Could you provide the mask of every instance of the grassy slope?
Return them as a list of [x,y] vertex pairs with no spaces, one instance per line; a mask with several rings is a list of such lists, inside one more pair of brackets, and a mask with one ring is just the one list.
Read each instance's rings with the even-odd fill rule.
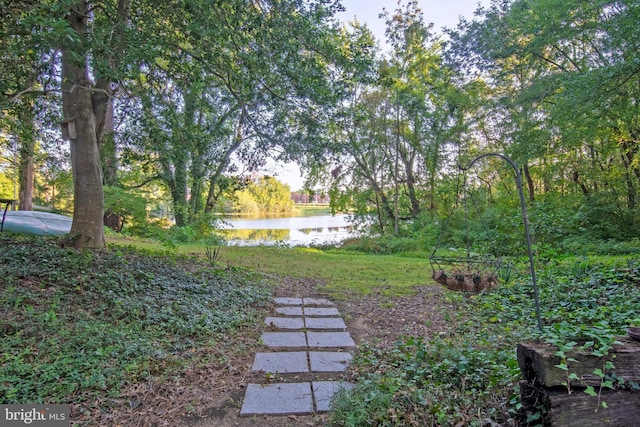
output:
[[181,246],[169,252],[156,242],[112,237],[110,250],[106,252],[77,251],[59,246],[58,239],[20,238],[1,235],[0,272],[5,279],[0,288],[0,302],[2,309],[2,338],[3,370],[0,376],[0,399],[6,402],[78,402],[109,392],[113,396],[127,382],[179,362],[180,354],[194,346],[215,345],[216,336],[231,334],[245,322],[251,321],[253,313],[269,299],[270,285],[266,287],[262,273],[319,279],[334,298],[344,298],[354,293],[382,292],[390,296],[409,294],[414,286],[430,282],[427,261],[420,257],[380,256],[343,252],[326,252],[303,248],[223,247],[216,268],[208,268],[204,246]]
[[[199,271],[180,268],[180,263],[162,262],[156,255],[140,263],[141,257],[115,246],[108,254],[74,253],[63,248],[36,246],[33,251],[11,242],[0,242],[0,271],[7,279],[0,288],[5,320],[2,326],[3,375],[0,379],[0,398],[4,401],[41,400],[54,401],[76,401],[103,394],[106,388],[117,394],[117,387],[123,380],[171,369],[172,355],[195,345],[216,345],[201,334],[213,328],[223,334],[234,333],[234,326],[250,319],[234,317],[240,312],[251,314],[268,295],[257,276],[248,275],[242,267]],[[512,415],[518,399],[513,393],[519,376],[513,349],[516,341],[535,336],[532,298],[527,275],[490,293],[467,298],[450,293],[458,308],[450,313],[452,329],[434,338],[426,345],[414,341],[390,354],[369,353],[361,363],[363,387],[341,407],[347,419],[358,409],[367,420],[380,409],[380,420],[389,415],[389,399],[401,392],[420,404],[407,408],[394,400],[395,411],[442,425],[464,415],[476,414],[503,421]],[[631,261],[606,259],[603,265],[590,260],[549,263],[539,272],[543,318],[547,326],[542,337],[560,343],[577,338],[575,334],[597,338],[597,343],[608,343],[631,322],[640,322],[637,289],[640,278],[638,259]],[[413,286],[432,283],[428,261],[423,256],[383,256],[300,248],[222,247],[217,266],[243,266],[262,272],[321,279],[326,282],[326,290],[336,299],[356,293],[382,292],[390,297],[410,293]],[[180,246],[176,251],[188,257],[206,259],[204,246]],[[120,243],[158,249],[158,243],[117,239]],[[366,370],[377,370],[376,366],[387,366],[385,373],[366,377]],[[220,302],[228,311],[210,310]],[[378,399],[380,407],[366,406]],[[343,425],[338,410],[336,424]],[[202,304],[201,298],[210,299],[210,304]]]
[[271,289],[260,276],[240,269],[213,269],[204,264],[185,259],[148,255],[122,248],[113,248],[109,251],[78,251],[60,246],[58,239],[10,237],[4,234],[0,236],[0,275],[3,279],[0,288],[0,362],[0,401],[4,403],[38,402],[71,403],[116,397],[126,384],[158,374],[164,375],[184,363],[183,354],[199,347],[215,347],[244,326],[264,316],[259,309],[269,301]]

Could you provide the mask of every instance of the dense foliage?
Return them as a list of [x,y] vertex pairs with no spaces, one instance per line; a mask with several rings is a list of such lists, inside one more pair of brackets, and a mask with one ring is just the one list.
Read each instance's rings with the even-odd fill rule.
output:
[[[545,242],[585,233],[596,239],[623,240],[637,235],[639,173],[638,148],[639,123],[637,2],[628,0],[574,1],[494,1],[442,36],[435,33],[415,1],[402,2],[395,10],[385,10],[387,52],[377,50],[375,37],[365,25],[355,22],[341,28],[332,19],[340,4],[330,1],[231,1],[219,7],[196,0],[165,3],[102,1],[11,2],[3,8],[1,56],[5,78],[0,89],[2,144],[7,161],[0,172],[16,184],[24,198],[30,169],[36,174],[35,201],[69,207],[60,197],[69,197],[69,179],[65,183],[58,125],[67,88],[61,86],[59,70],[66,58],[81,58],[96,76],[85,75],[95,103],[111,110],[114,120],[98,120],[104,185],[132,190],[156,205],[159,198],[179,226],[185,226],[215,209],[227,192],[244,191],[236,184],[261,167],[268,157],[296,161],[308,174],[310,188],[320,188],[331,195],[333,208],[374,216],[377,230],[387,234],[402,235],[404,223],[427,217],[439,221],[461,202],[463,192],[456,188],[458,169],[479,153],[494,151],[509,155],[521,169],[528,202],[540,214],[536,231]],[[485,191],[491,219],[506,215],[504,200],[515,193],[512,171],[496,158],[478,163],[467,176],[468,189]],[[82,7],[92,10],[82,33],[63,11]],[[61,53],[57,50],[65,40],[73,40]],[[3,195],[13,190],[2,184]],[[96,120],[105,112],[95,110]],[[108,103],[98,95],[108,94]]]
[[265,304],[270,288],[256,275],[233,269],[222,270],[180,259],[114,247],[108,252],[79,251],[61,246],[58,239],[8,237],[0,234],[0,273],[3,278],[0,290],[0,305],[2,313],[2,374],[0,378],[0,399],[6,403],[47,402],[59,403],[89,401],[98,397],[116,398],[126,382],[137,381],[179,363],[190,349],[222,339],[243,324],[253,321],[254,309]]
[[[462,20],[457,28],[447,31],[448,41],[434,36],[414,1],[387,15],[387,40],[392,50],[382,56],[361,43],[360,53],[370,59],[350,81],[347,107],[335,121],[334,137],[339,143],[328,149],[336,157],[330,179],[336,206],[350,206],[363,214],[375,214],[377,228],[390,234],[400,234],[403,220],[414,220],[427,211],[447,216],[463,191],[456,191],[457,165],[466,165],[475,155],[492,151],[507,154],[520,167],[528,201],[534,207],[540,202],[549,207],[548,200],[568,200],[568,210],[559,203],[554,206],[558,220],[572,222],[565,215],[581,211],[584,228],[596,238],[624,239],[636,235],[637,197],[640,175],[638,171],[638,36],[631,29],[638,13],[637,1],[566,2],[562,1],[493,1],[488,7],[479,9],[474,20]],[[468,188],[486,191],[488,204],[496,198],[515,194],[513,171],[496,158],[478,163],[467,175]],[[608,231],[602,228],[607,220],[614,224]],[[599,223],[592,228],[584,222]],[[505,206],[497,202],[502,214]]]
[[[178,227],[185,225],[212,211],[227,175],[239,175],[262,167],[267,157],[280,149],[282,159],[299,154],[286,146],[304,146],[309,138],[318,137],[318,125],[311,111],[334,99],[328,68],[338,54],[331,43],[335,33],[331,19],[338,6],[333,0],[259,1],[238,0],[212,3],[207,1],[163,2],[120,0],[69,0],[35,2],[11,2],[2,5],[0,56],[5,77],[0,87],[1,141],[20,176],[33,176],[35,155],[43,148],[36,144],[49,134],[60,145],[62,135],[69,143],[73,171],[75,215],[87,218],[73,223],[74,245],[104,247],[102,231],[102,184],[130,188],[157,185],[164,194]],[[21,181],[20,193],[33,187]]]
[[[611,262],[593,262],[586,258],[547,265],[540,278],[543,332],[535,331],[535,312],[530,283],[524,276],[493,291],[469,298],[451,292],[448,297],[451,309],[446,316],[450,328],[430,338],[402,337],[391,352],[382,352],[374,347],[366,347],[359,352],[357,385],[352,391],[336,400],[336,408],[332,415],[333,425],[350,426],[382,425],[395,426],[425,425],[454,426],[514,425],[517,420],[535,425],[543,413],[526,413],[522,410],[518,385],[521,375],[516,357],[515,346],[520,340],[538,338],[565,349],[581,346],[594,354],[606,354],[617,337],[626,334],[626,327],[640,323],[640,301],[636,298],[640,281],[640,260],[636,258]],[[639,388],[638,384],[628,384],[603,376],[602,386],[610,388]]]

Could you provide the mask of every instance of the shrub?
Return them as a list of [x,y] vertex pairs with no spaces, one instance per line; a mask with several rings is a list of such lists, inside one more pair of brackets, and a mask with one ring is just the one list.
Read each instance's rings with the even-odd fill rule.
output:
[[123,221],[125,226],[140,227],[147,222],[146,200],[142,197],[134,194],[118,187],[110,187],[106,186],[104,190],[105,213],[111,213],[119,216]]

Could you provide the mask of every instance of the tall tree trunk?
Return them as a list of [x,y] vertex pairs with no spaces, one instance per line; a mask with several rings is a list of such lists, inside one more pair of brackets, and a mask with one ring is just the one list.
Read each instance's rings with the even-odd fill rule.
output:
[[575,170],[572,175],[572,182],[573,182],[579,186],[584,196],[589,196],[590,192],[587,186],[581,181],[581,177],[578,171],[576,170]]
[[[102,172],[98,142],[96,109],[105,108],[98,99],[95,105],[92,96],[92,86],[87,70],[88,52],[79,52],[81,43],[71,43],[62,49],[62,70],[63,110],[65,118],[75,131],[70,133],[70,148],[74,187],[74,213],[70,236],[75,247],[81,248],[90,247],[105,248],[103,221],[104,202],[102,184]],[[86,37],[88,9],[85,1],[81,1],[73,5],[67,19],[80,40]]]
[[375,201],[377,216],[378,222],[380,229],[381,232],[384,232],[385,225],[384,222],[381,207],[380,208],[379,196],[377,192],[375,195]]
[[[438,171],[440,159],[440,145],[436,136],[433,144],[431,156],[429,156],[429,160],[426,161],[426,165],[429,176],[428,178],[429,188],[428,186],[429,209],[430,211],[434,211],[436,208],[436,196],[437,190],[436,190]],[[459,153],[458,156],[459,159]]]
[[414,168],[415,162],[415,151],[411,152],[405,147],[401,149],[400,154],[404,168],[405,175],[406,177],[407,193],[409,197],[411,207],[410,218],[415,218],[421,213],[421,209],[416,190],[416,176]]
[[535,203],[535,187],[534,182],[529,169],[528,164],[526,161],[523,166],[523,169],[529,193],[529,198],[531,203]]
[[32,200],[33,196],[34,174],[34,168],[33,155],[22,155],[20,162],[20,183],[19,210],[24,211],[31,211],[33,208]]
[[34,114],[33,107],[29,101],[22,102],[19,115],[19,132],[18,130],[19,148],[19,209],[25,211],[32,211],[32,204],[34,180],[34,156],[36,132],[34,122]]
[[113,187],[117,186],[117,161],[116,154],[117,150],[114,130],[113,101],[113,97],[109,97],[107,101],[107,108],[105,118],[104,128],[100,142],[100,151],[104,173],[103,180],[104,185]]
[[191,154],[189,165],[190,197],[188,201],[188,223],[193,222],[204,210],[203,199],[202,201],[205,175],[205,160],[207,143],[204,140],[205,137],[197,130],[202,128],[202,112],[198,110],[198,101],[202,94],[202,89],[194,83],[185,96],[185,133],[190,138],[192,156]]
[[[98,101],[96,106],[97,112],[97,131],[104,171],[104,186],[118,186],[117,167],[117,148],[115,136],[114,115],[113,80],[98,76],[96,86],[100,91],[93,93],[94,101]],[[116,69],[119,65],[126,50],[126,29],[130,23],[128,15],[132,0],[118,0],[115,26],[112,34],[111,45],[107,60],[112,69]]]
[[382,212],[386,214],[388,218],[395,221],[395,214],[390,202],[384,190],[377,181],[372,181],[373,188],[377,196],[380,200],[378,204],[381,208]]
[[416,218],[420,213],[421,209],[421,205],[416,192],[416,180],[415,162],[418,149],[420,146],[420,131],[423,127],[422,120],[419,114],[415,114],[413,119],[414,129],[410,136],[410,144],[401,151],[401,156],[404,166],[406,178],[407,190],[411,206],[411,217]]
[[174,154],[173,164],[174,170],[173,178],[174,184],[171,188],[174,212],[175,222],[177,226],[185,226],[188,222],[187,182],[188,178],[187,168],[188,158],[188,154],[183,145],[180,145]]
[[394,159],[394,235],[398,236],[399,232],[399,163],[400,129],[401,122],[400,124],[401,115],[399,107],[397,110],[396,123],[397,126],[396,131],[395,152]]

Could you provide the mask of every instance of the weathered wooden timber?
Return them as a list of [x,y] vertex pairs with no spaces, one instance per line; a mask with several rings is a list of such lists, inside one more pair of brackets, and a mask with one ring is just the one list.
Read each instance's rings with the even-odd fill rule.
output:
[[[568,380],[568,373],[575,373],[579,379],[569,380],[570,386],[599,386],[602,378],[594,374],[594,369],[600,369],[606,374],[613,374],[627,381],[634,381],[640,384],[640,343],[628,337],[619,337],[620,344],[615,344],[607,357],[597,357],[590,352],[577,349],[568,352],[567,359],[575,359],[568,362],[569,372],[557,367],[561,362],[560,357],[555,355],[557,349],[547,344],[534,342],[527,342],[519,343],[517,349],[518,361],[525,380],[546,387],[564,386]],[[615,365],[615,370],[605,370],[606,361],[610,361]]]
[[[524,379],[520,384],[523,425],[537,425],[541,424],[545,427],[570,427],[574,426],[587,427],[613,426],[618,427],[640,427],[640,392],[630,386],[640,384],[640,343],[627,337],[620,337],[619,344],[615,345],[606,357],[597,357],[587,351],[575,349],[567,353],[569,372],[557,367],[561,362],[560,357],[555,355],[557,349],[547,344],[536,342],[524,342],[517,345],[518,360]],[[593,372],[597,369],[603,370],[607,378],[623,378],[626,386],[620,389],[601,388],[602,378]],[[542,414],[541,418],[527,424],[525,418],[537,413]],[[584,392],[587,386],[592,386],[597,396],[590,395]],[[606,361],[611,361],[615,367],[611,370],[605,371]],[[569,380],[569,373],[575,373],[579,379]]]
[[[542,411],[542,418],[531,423],[531,427],[541,424],[545,427],[636,427],[640,425],[640,392],[633,392],[625,390],[595,389],[600,395],[592,396],[585,393],[583,388],[575,388],[570,395],[566,388],[559,388],[549,389],[534,385],[523,380],[520,384],[524,418],[528,415]],[[602,406],[604,402],[606,409]]]

